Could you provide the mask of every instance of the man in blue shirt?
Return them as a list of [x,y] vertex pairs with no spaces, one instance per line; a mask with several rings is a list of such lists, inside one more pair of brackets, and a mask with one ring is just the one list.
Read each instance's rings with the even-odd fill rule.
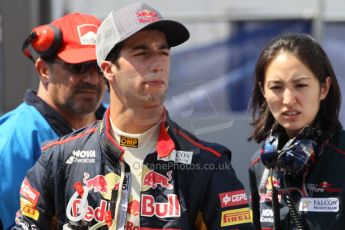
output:
[[105,109],[100,103],[105,90],[105,84],[101,72],[96,63],[95,48],[96,33],[100,24],[100,20],[91,15],[72,13],[58,19],[49,24],[36,27],[24,42],[23,47],[24,54],[32,60],[40,78],[38,91],[28,90],[25,95],[23,103],[13,110],[0,117],[0,229],[7,229],[14,225],[15,214],[19,207],[19,195],[20,187],[27,170],[33,166],[41,153],[40,147],[42,142],[65,135],[99,119],[103,116]]

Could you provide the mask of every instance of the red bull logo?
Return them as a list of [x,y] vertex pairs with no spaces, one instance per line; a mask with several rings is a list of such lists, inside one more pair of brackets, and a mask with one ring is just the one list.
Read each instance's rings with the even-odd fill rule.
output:
[[132,222],[128,221],[126,225],[126,230],[139,230],[139,226],[134,226],[136,225]]
[[148,186],[154,189],[159,185],[164,188],[171,189],[174,187],[168,182],[170,182],[172,178],[171,173],[172,175],[172,171],[169,171],[167,174],[168,177],[166,177],[152,170],[150,170],[144,177],[143,181],[143,185]]
[[141,10],[143,11],[138,11],[137,14],[138,19],[139,23],[149,23],[154,22],[160,20],[160,18],[158,14],[156,12],[148,10]]
[[83,182],[89,190],[94,190],[94,192],[107,192],[107,182],[104,176],[102,175],[96,175],[95,177],[88,179],[90,175],[88,173],[84,172],[84,175]]
[[155,215],[156,216],[161,218],[172,217],[179,217],[181,213],[180,209],[181,210],[179,201],[176,194],[169,194],[168,197],[168,201],[164,203],[162,202],[155,202],[154,198],[153,196],[144,194],[143,196],[142,194],[141,205],[141,215],[144,216],[151,217]]
[[134,216],[138,216],[139,214],[140,209],[140,205],[139,201],[135,200],[133,200],[129,202],[128,206],[127,213]]
[[[90,206],[87,207],[87,211],[84,217],[84,218],[86,221],[90,221],[93,219],[94,219],[99,222],[100,222],[104,221],[106,210],[107,212],[107,203],[105,200],[101,200],[100,204],[98,207],[94,208]],[[72,208],[72,214],[74,217],[78,215],[79,212],[80,214],[80,208],[81,198],[80,200],[79,198],[74,200]]]

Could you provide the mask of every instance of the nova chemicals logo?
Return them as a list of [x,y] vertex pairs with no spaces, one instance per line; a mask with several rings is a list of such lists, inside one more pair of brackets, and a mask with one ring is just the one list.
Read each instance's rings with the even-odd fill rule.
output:
[[67,159],[66,164],[81,163],[95,163],[95,158],[96,154],[95,150],[73,150],[72,155]]

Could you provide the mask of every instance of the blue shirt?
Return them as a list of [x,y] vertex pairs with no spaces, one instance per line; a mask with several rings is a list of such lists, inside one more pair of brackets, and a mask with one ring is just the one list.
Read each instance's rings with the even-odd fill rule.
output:
[[[5,230],[14,225],[15,214],[19,209],[19,195],[21,184],[27,172],[35,163],[41,153],[40,147],[43,142],[68,134],[72,131],[67,122],[60,114],[38,97],[34,91],[28,90],[24,98],[24,102],[16,108],[0,117],[0,219]],[[101,118],[105,110],[102,106],[96,113],[97,118]]]

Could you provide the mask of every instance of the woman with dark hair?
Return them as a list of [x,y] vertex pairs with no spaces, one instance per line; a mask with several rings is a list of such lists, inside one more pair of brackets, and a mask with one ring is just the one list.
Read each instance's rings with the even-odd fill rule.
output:
[[262,144],[262,148],[253,156],[249,170],[253,215],[253,219],[256,229],[321,229],[345,229],[345,182],[342,178],[345,174],[345,134],[338,118],[341,101],[340,89],[332,66],[327,55],[320,45],[309,35],[298,33],[289,33],[274,38],[262,51],[256,64],[255,73],[255,84],[250,107],[252,114],[252,123],[253,129],[250,139]]

